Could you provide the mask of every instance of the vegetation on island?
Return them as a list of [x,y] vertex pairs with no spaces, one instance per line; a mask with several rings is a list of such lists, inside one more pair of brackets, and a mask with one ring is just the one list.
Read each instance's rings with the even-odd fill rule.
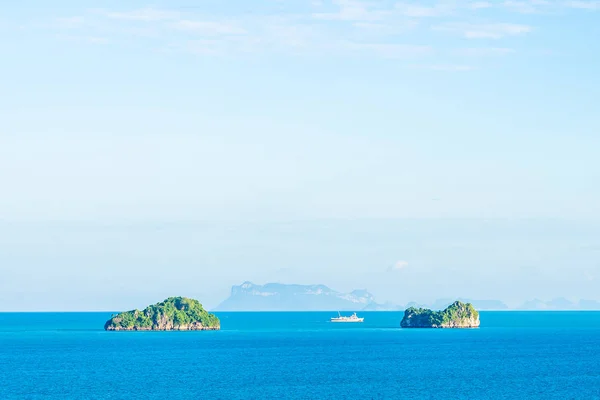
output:
[[475,327],[479,326],[479,313],[469,302],[467,304],[457,301],[452,304],[442,311],[434,311],[429,309],[412,307],[407,309],[401,322],[401,326],[407,328],[417,328],[421,327],[438,328],[467,327]]
[[216,330],[220,328],[220,320],[213,314],[209,313],[204,309],[199,301],[183,297],[171,297],[162,302],[149,306],[142,311],[138,310],[134,310],[114,315],[105,325],[105,330]]

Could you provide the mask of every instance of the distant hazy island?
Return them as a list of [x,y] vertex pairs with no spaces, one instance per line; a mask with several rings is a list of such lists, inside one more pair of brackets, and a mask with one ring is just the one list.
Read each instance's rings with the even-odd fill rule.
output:
[[538,300],[529,301],[521,306],[509,306],[500,300],[464,298],[460,297],[442,298],[426,303],[419,303],[413,302],[401,304],[389,302],[378,302],[372,294],[366,290],[354,290],[350,292],[340,292],[321,284],[306,285],[298,284],[269,283],[261,285],[246,281],[240,285],[232,286],[229,297],[215,307],[212,311],[359,311],[363,312],[372,311],[403,311],[412,308],[421,308],[435,310],[444,310],[456,300],[466,304],[470,304],[476,309],[482,311],[502,311],[514,309],[523,310],[600,310],[600,302],[591,300],[581,300],[577,303],[561,298],[545,302]]
[[429,309],[412,307],[407,309],[401,322],[401,328],[469,328],[480,327],[479,313],[475,309],[472,304],[457,301],[452,304],[442,311],[433,311]]
[[[428,305],[413,303],[402,305],[389,302],[379,303],[371,293],[366,290],[356,290],[346,293],[337,291],[322,284],[309,285],[272,283],[261,285],[246,281],[240,285],[233,286],[229,297],[216,307],[212,311],[403,311],[408,308],[429,308],[436,310],[444,309],[453,303],[453,299],[439,299]],[[481,310],[505,310],[509,308],[499,300],[475,300],[459,298],[458,300],[465,303],[469,303]]]
[[209,313],[204,309],[199,301],[183,297],[172,297],[160,303],[149,306],[142,311],[136,310],[121,313],[114,316],[106,322],[104,329],[108,331],[184,331],[207,330],[220,330],[220,320],[213,314]]
[[216,311],[338,311],[359,311],[372,307],[376,309],[377,305],[374,300],[374,296],[365,290],[355,290],[349,293],[338,292],[324,285],[307,285],[270,283],[263,285],[258,285],[251,282],[245,282],[241,285],[232,287],[230,296],[213,310]]

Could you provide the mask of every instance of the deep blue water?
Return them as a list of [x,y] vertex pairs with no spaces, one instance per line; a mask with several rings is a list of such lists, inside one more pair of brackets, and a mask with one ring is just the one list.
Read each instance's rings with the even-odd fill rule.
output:
[[102,326],[111,313],[0,313],[0,399],[184,399],[345,398],[368,399],[391,398],[432,399],[600,399],[600,312],[481,312],[482,328],[469,330],[405,330],[398,328],[402,313],[358,313],[366,318],[364,324],[332,324],[327,321],[336,313],[219,313],[223,330],[216,332],[103,332]]

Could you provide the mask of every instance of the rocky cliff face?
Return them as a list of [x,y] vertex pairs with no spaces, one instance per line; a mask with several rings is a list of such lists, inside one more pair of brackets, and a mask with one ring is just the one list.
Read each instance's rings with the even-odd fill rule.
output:
[[434,311],[422,308],[411,308],[407,309],[401,323],[401,328],[475,328],[480,326],[479,314],[470,303],[467,304],[457,301],[442,311]]
[[446,323],[442,323],[440,327],[443,328],[472,328],[479,327],[480,325],[480,321],[478,317],[476,318],[472,316],[467,318],[463,318],[456,320],[450,321]]
[[136,326],[126,327],[113,325],[109,325],[104,328],[108,331],[192,331],[215,330],[219,330],[221,326],[203,326],[201,323],[195,322],[188,324],[178,325],[174,325],[172,321],[165,321],[164,323],[160,323],[152,326]]

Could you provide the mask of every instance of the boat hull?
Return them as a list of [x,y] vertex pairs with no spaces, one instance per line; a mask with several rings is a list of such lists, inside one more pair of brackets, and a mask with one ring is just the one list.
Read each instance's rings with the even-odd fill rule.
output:
[[354,320],[331,320],[332,323],[360,323],[364,321],[364,318],[360,318],[362,319]]

